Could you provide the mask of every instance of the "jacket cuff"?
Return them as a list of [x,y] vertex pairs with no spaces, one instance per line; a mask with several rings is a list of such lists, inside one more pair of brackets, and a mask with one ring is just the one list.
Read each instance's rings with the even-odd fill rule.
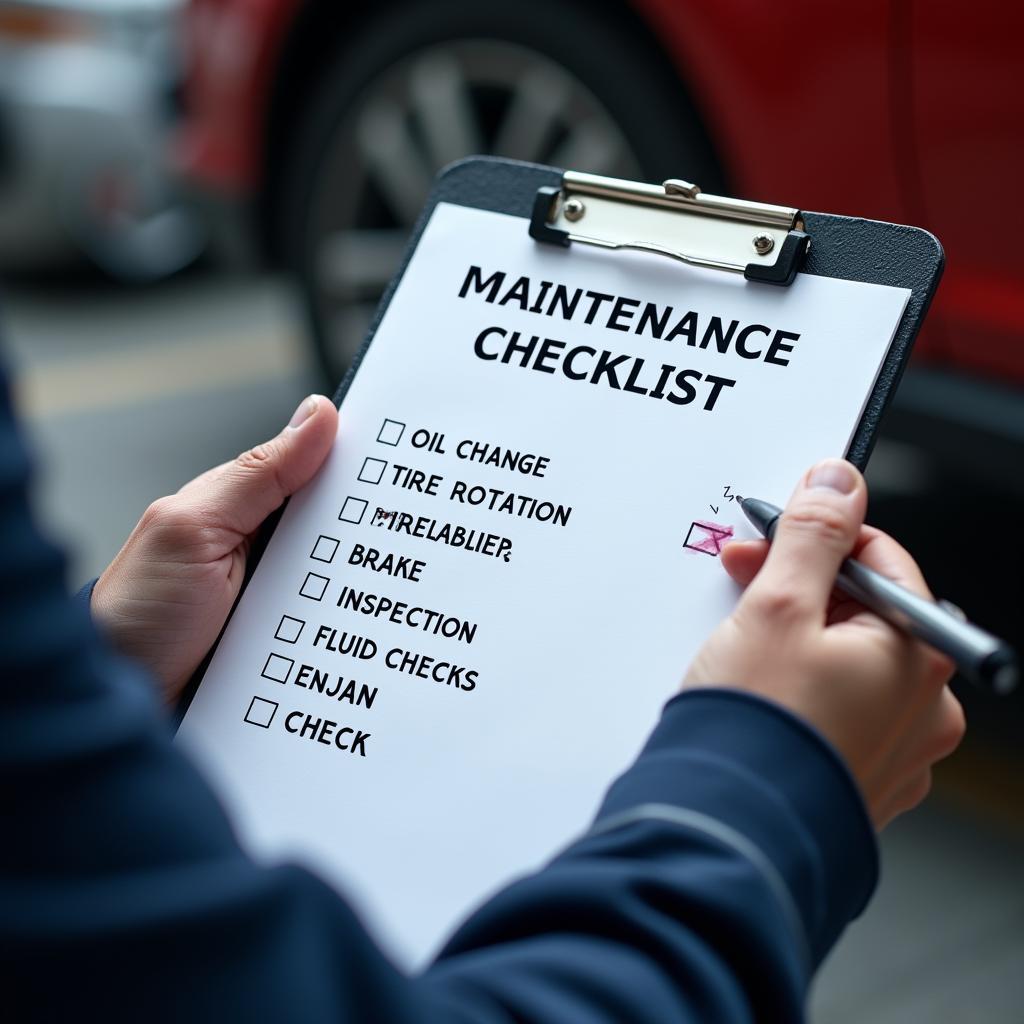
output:
[[634,765],[612,785],[598,814],[598,822],[655,804],[685,808],[722,825],[724,834],[740,833],[772,865],[786,885],[802,921],[813,963],[818,966],[847,923],[863,911],[878,881],[878,850],[874,830],[855,782],[835,749],[810,725],[777,704],[749,693],[725,689],[702,689],[683,692],[667,704],[659,724]]
[[77,603],[82,603],[88,611],[90,607],[92,594],[98,580],[98,576],[87,583],[74,595],[73,600]]

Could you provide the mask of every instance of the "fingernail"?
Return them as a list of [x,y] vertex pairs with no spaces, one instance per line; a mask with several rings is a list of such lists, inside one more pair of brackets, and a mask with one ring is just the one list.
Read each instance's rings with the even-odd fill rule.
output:
[[852,466],[844,460],[836,459],[829,459],[820,463],[811,470],[807,479],[807,487],[812,488],[818,488],[829,489],[845,495],[853,492],[857,485],[857,475]]
[[317,410],[319,405],[318,396],[312,395],[306,398],[299,404],[289,422],[288,427],[293,429],[297,428],[314,414]]

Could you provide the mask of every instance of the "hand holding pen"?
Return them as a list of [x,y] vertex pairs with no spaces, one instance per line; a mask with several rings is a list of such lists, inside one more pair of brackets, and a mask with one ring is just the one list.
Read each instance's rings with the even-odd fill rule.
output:
[[862,794],[873,822],[878,828],[922,800],[929,790],[932,765],[955,749],[964,732],[963,710],[947,685],[955,668],[951,659],[896,628],[857,601],[836,592],[836,576],[849,556],[922,599],[932,600],[916,562],[891,537],[863,524],[868,491],[858,470],[842,460],[830,459],[812,468],[800,482],[774,532],[774,540],[733,541],[721,555],[724,568],[745,590],[735,608],[707,640],[688,669],[683,689],[707,686],[736,688],[765,698],[767,714],[773,705],[783,707],[825,737],[844,760]]
[[[950,658],[964,677],[976,685],[1000,695],[1011,693],[1019,683],[1019,669],[1015,653],[1004,641],[969,622],[958,607],[945,601],[936,601],[906,588],[851,557],[842,562],[835,584],[838,589],[894,626],[923,641]],[[773,538],[783,510],[760,499],[742,499],[741,508],[754,527],[770,542]]]

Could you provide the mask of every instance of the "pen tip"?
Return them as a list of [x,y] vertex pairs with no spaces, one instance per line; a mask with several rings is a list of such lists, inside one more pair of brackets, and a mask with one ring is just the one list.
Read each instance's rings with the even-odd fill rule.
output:
[[770,503],[754,498],[744,498],[740,503],[742,511],[753,526],[764,536],[770,536],[773,527],[780,514],[780,509]]

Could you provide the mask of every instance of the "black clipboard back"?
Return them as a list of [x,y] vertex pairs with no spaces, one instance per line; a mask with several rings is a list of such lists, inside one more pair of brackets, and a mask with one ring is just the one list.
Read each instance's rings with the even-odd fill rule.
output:
[[[751,289],[789,284],[795,272],[910,289],[911,295],[845,457],[860,469],[865,469],[883,415],[895,393],[942,272],[945,255],[937,238],[923,229],[858,218],[818,213],[700,195],[699,188],[676,178],[662,187],[623,182],[632,192],[634,208],[648,205],[648,196],[654,204],[669,207],[677,201],[695,205],[710,199],[739,210],[739,220],[746,220],[743,238],[753,240],[760,232],[758,217],[782,210],[792,215],[792,229],[768,230],[778,242],[769,267],[760,268],[743,258],[732,269],[743,271]],[[563,232],[553,231],[545,238],[538,222],[571,174],[555,168],[492,157],[472,157],[452,164],[441,173],[413,231],[401,267],[382,297],[365,341],[334,397],[340,405],[435,207],[444,202],[521,217],[539,244],[570,244]],[[574,175],[581,180],[593,176]]]

